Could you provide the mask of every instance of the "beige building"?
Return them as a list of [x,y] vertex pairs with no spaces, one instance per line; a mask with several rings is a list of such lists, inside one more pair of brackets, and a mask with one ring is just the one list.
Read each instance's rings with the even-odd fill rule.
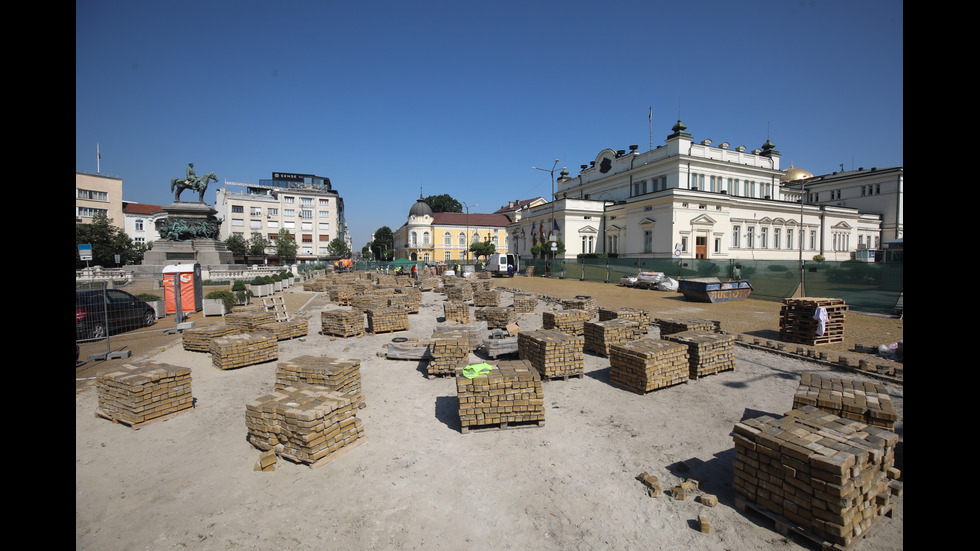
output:
[[[350,236],[345,222],[343,200],[327,178],[313,175],[275,172],[270,180],[260,180],[260,184],[243,184],[228,182],[216,191],[215,209],[222,220],[220,235],[222,242],[232,235],[239,235],[249,240],[256,233],[273,243],[282,229],[295,238],[297,245],[297,261],[301,263],[314,262],[325,259],[329,256],[328,247],[332,239],[339,238],[350,247]],[[271,246],[265,251],[270,255],[275,254],[275,248]]]
[[420,197],[411,208],[406,223],[393,232],[394,240],[394,259],[403,258],[430,263],[444,262],[448,264],[458,262],[462,263],[475,261],[474,255],[468,251],[472,243],[491,242],[498,253],[508,253],[507,229],[512,220],[503,213],[458,213],[446,212],[434,213],[427,203]]
[[112,225],[124,229],[123,198],[123,181],[119,178],[102,174],[83,172],[76,170],[76,223],[82,223],[89,224],[96,215],[101,213],[106,215],[111,221]]

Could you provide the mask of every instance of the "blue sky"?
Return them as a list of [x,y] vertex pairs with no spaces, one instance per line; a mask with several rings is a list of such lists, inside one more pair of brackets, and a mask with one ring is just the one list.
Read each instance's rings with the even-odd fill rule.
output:
[[662,144],[679,117],[694,137],[758,148],[769,138],[780,152],[782,169],[794,165],[818,174],[850,169],[903,166],[903,2],[883,0],[835,1],[826,0],[657,2],[408,0],[363,2],[249,1],[152,2],[76,0],[76,169],[123,178],[124,200],[164,205],[173,201],[168,182],[193,162],[198,173],[215,172],[221,181],[207,190],[206,203],[223,182],[257,183],[276,170],[327,176],[344,199],[355,250],[359,250],[379,226],[400,227],[417,196],[447,194],[471,206],[470,212],[491,212],[512,200],[550,195],[551,177],[531,166],[550,168],[556,159],[574,175],[603,149],[650,148],[651,122],[653,147]]

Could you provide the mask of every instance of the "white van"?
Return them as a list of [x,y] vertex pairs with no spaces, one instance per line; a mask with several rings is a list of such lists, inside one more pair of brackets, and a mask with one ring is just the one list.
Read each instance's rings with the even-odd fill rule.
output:
[[512,265],[514,274],[518,273],[519,269],[519,256],[513,254],[495,253],[490,256],[486,269],[490,273],[495,276],[508,276],[508,265]]

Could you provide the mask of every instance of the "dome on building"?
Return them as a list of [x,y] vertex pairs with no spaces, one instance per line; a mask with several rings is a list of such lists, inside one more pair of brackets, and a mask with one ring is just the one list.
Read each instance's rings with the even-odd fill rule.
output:
[[804,169],[792,167],[786,169],[780,179],[781,182],[788,182],[811,178],[813,177],[813,174]]
[[433,215],[433,211],[430,206],[426,202],[421,196],[411,208],[409,214],[410,217],[416,217],[431,216]]

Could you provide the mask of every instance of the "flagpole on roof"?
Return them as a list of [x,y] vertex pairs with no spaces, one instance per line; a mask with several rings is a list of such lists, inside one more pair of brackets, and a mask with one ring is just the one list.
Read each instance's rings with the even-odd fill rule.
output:
[[99,148],[99,144],[97,142],[97,173],[100,173],[100,162],[101,156]]

